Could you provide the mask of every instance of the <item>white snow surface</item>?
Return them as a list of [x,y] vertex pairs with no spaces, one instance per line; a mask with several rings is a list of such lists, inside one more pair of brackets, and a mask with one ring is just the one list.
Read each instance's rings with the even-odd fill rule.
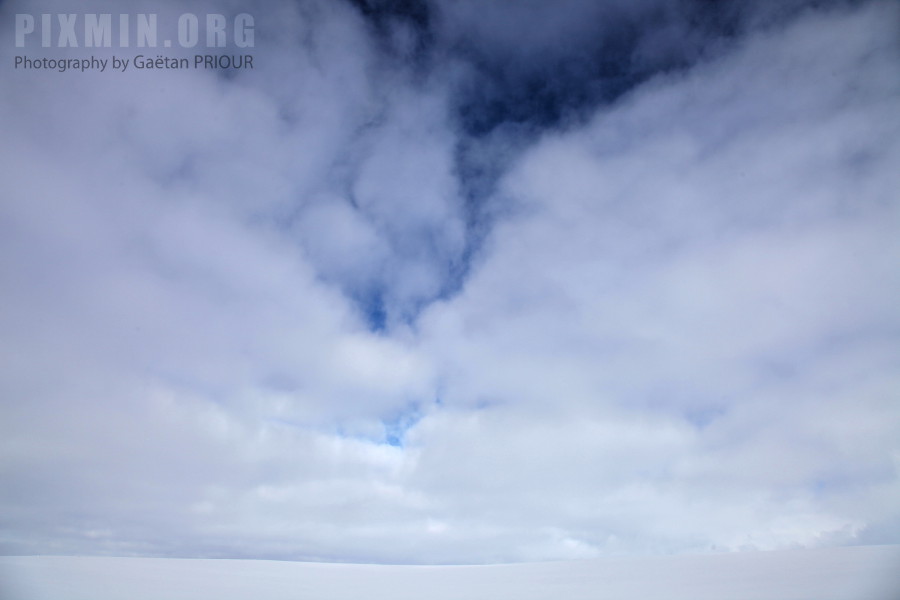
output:
[[96,600],[203,599],[330,600],[358,599],[501,600],[505,599],[624,600],[900,600],[900,546],[860,546],[822,549],[656,557],[617,557],[576,561],[475,566],[403,566],[289,562],[283,561],[39,556],[0,557],[0,596],[5,600]]

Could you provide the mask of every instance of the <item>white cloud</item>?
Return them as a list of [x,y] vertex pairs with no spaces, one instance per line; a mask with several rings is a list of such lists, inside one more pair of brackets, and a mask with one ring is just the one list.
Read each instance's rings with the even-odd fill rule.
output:
[[[499,61],[518,54],[503,36],[490,40],[461,5],[437,9],[432,53],[416,69],[380,50],[378,29],[347,4],[302,2],[258,9],[258,69],[229,79],[210,72],[97,74],[12,72],[9,45],[0,45],[11,85],[0,88],[2,183],[0,258],[4,310],[0,314],[3,550],[8,552],[270,557],[393,562],[480,562],[585,557],[611,553],[812,546],[896,537],[898,411],[895,405],[900,246],[897,241],[898,144],[896,6],[886,3],[805,13],[791,24],[753,30],[717,58],[649,80],[611,105],[595,104],[585,120],[511,122],[480,138],[453,112],[475,69],[450,41],[464,39]],[[523,53],[535,53],[583,22],[576,2]],[[541,14],[492,8],[483,23],[509,17],[538,28]],[[465,151],[503,177],[460,171]],[[416,31],[409,23],[399,56],[413,60]],[[654,24],[642,49],[665,41]]]
[[[887,341],[897,325],[896,204],[888,199],[897,182],[892,163],[898,112],[886,101],[885,68],[896,56],[895,49],[873,54],[871,33],[885,17],[879,8],[851,16],[812,17],[785,32],[751,39],[735,54],[680,76],[655,81],[581,130],[546,136],[505,179],[505,192],[520,203],[520,216],[497,227],[481,264],[458,299],[434,306],[422,321],[447,373],[444,397],[455,406],[493,405],[488,411],[522,413],[542,422],[550,415],[566,415],[554,434],[501,424],[456,433],[443,446],[465,448],[480,439],[469,483],[447,486],[470,491],[485,503],[477,491],[549,459],[541,474],[524,474],[495,505],[524,507],[529,493],[537,493],[551,506],[565,506],[565,498],[591,499],[600,509],[587,520],[594,535],[608,527],[667,546],[668,534],[686,544],[767,547],[853,536],[877,512],[880,485],[896,485],[888,464],[898,417],[893,403],[895,341]],[[576,434],[581,424],[594,422],[627,432],[629,420],[649,415],[659,422],[636,429],[646,454],[613,436],[612,448],[595,447]],[[832,500],[845,485],[869,487],[873,503],[837,509]],[[569,482],[591,481],[578,467],[581,461],[598,482],[576,493],[559,492],[550,472]],[[852,439],[874,450],[847,469]],[[671,446],[657,447],[667,426],[681,432]],[[521,521],[532,523],[540,515],[564,515],[559,508],[529,512]],[[852,82],[829,73],[836,64],[853,73]],[[512,430],[529,441],[520,447],[506,439]],[[492,463],[494,447],[516,458]],[[674,532],[662,523],[692,523]],[[622,469],[627,476],[619,481],[608,469]],[[863,171],[855,161],[862,154],[869,165]],[[467,464],[454,454],[454,469]],[[703,507],[693,521],[691,505]],[[610,437],[598,431],[587,439]],[[554,458],[560,447],[572,452]]]

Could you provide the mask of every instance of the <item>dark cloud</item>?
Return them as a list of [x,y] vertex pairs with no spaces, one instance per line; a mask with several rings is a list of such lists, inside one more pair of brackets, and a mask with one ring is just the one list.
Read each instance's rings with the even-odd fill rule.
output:
[[[454,173],[458,179],[466,228],[466,247],[454,260],[444,286],[414,304],[420,305],[459,291],[472,260],[491,228],[498,207],[493,196],[499,178],[521,152],[545,132],[577,126],[602,106],[608,106],[657,75],[688,71],[694,64],[721,56],[749,33],[782,25],[807,8],[839,7],[842,2],[710,2],[702,0],[619,2],[568,0],[561,2],[393,2],[361,1],[352,3],[370,24],[387,56],[400,67],[445,83],[453,125],[458,136],[454,147]],[[415,41],[405,43],[412,51],[397,49],[401,38]]]

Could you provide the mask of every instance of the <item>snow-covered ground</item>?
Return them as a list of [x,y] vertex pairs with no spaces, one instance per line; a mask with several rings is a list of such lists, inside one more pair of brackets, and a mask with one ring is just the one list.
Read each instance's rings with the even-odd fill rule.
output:
[[275,561],[71,557],[0,557],[0,596],[5,600],[200,600],[263,599],[268,600],[451,599],[480,600],[579,599],[678,600],[900,600],[900,546],[871,546],[807,550],[638,558],[609,558],[580,561],[481,566],[389,566],[282,562]]

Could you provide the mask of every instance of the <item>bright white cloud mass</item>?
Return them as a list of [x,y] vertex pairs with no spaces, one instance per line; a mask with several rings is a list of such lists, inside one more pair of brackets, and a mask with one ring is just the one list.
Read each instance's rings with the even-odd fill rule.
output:
[[[0,295],[0,551],[5,554],[69,554],[252,558],[402,563],[467,563],[900,542],[900,7],[894,1],[820,2],[581,1],[531,2],[329,0],[144,2],[127,8],[172,22],[183,12],[254,15],[253,69],[63,72],[14,69],[14,56],[112,56],[122,49],[14,47],[15,13],[122,12],[120,2],[0,2]],[[172,47],[153,54],[194,56],[195,50]]]

